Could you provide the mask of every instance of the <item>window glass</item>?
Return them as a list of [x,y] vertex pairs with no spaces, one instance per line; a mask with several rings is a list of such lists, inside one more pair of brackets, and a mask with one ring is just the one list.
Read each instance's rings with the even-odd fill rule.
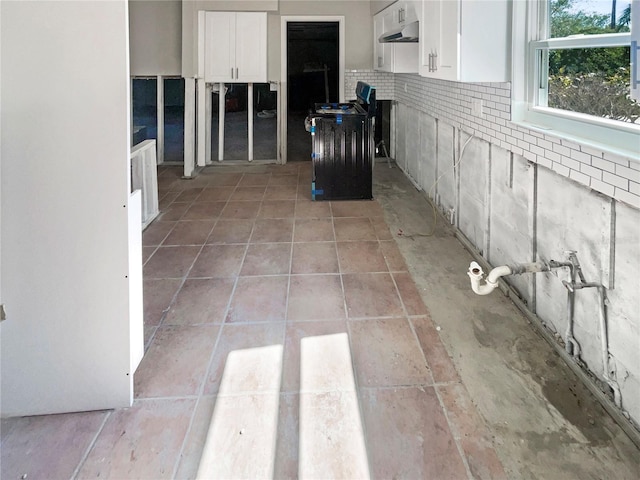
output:
[[580,34],[594,34],[624,32],[630,31],[630,2],[623,0],[549,0],[549,34],[551,38],[557,38]]
[[547,92],[547,107],[555,108],[626,122],[635,123],[640,117],[640,105],[630,98],[630,78],[629,47],[610,47],[606,48],[587,48],[559,50],[550,50],[548,56],[549,62]]
[[[548,6],[548,18],[546,22],[546,30],[550,38],[556,40],[540,51],[536,57],[539,64],[538,90],[537,105],[635,124],[640,116],[640,105],[630,97],[631,72],[629,39],[630,21],[630,2],[621,0],[550,0]],[[619,46],[599,44],[603,34],[624,37]],[[579,46],[574,45],[577,38],[582,40]]]

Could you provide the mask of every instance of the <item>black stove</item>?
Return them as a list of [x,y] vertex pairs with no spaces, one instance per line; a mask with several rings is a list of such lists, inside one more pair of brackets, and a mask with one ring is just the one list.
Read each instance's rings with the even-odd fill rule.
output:
[[356,101],[347,103],[315,103],[315,112],[309,115],[308,120],[311,125],[313,174],[312,183],[312,200],[339,200],[372,199],[372,172],[375,153],[374,137],[375,123],[375,88],[363,82],[358,82],[356,89]]
[[366,112],[359,104],[355,103],[315,103],[315,112],[319,114],[365,114]]

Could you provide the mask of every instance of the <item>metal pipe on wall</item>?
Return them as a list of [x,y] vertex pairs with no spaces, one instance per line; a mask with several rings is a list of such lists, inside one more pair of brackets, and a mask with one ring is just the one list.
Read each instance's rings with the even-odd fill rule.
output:
[[485,280],[485,284],[480,284],[484,278],[484,273],[480,265],[476,262],[472,262],[467,273],[470,278],[472,290],[479,295],[487,295],[499,286],[498,282],[501,277],[516,274],[545,272],[552,269],[565,267],[570,269],[570,281],[563,280],[562,284],[567,288],[567,329],[565,335],[565,350],[575,361],[579,360],[581,348],[574,336],[575,296],[576,290],[587,288],[598,288],[600,302],[599,315],[599,325],[601,341],[601,349],[603,368],[603,379],[613,392],[615,405],[622,409],[621,394],[617,381],[612,376],[610,365],[610,357],[608,343],[608,322],[606,305],[607,301],[605,288],[602,284],[586,281],[575,251],[567,251],[569,258],[569,262],[559,262],[552,260],[547,263],[539,262],[500,266],[493,268]]

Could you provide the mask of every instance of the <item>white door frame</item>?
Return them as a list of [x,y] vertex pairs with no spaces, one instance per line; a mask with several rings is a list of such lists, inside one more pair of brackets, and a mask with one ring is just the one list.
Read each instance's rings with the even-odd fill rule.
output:
[[288,55],[287,28],[287,23],[292,22],[338,22],[339,36],[338,40],[339,48],[339,72],[338,76],[339,98],[339,102],[345,102],[344,80],[345,72],[345,16],[281,16],[281,57],[280,106],[279,110],[280,114],[281,147],[280,152],[280,163],[286,164],[287,160],[287,130],[288,84],[287,59]]

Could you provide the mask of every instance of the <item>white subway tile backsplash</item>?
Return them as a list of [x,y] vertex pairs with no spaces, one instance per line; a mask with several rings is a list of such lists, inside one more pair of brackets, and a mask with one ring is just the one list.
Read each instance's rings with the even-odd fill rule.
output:
[[576,160],[582,163],[590,164],[591,162],[591,155],[582,152],[574,149],[571,153],[571,157],[575,160]]
[[537,138],[537,145],[544,149],[551,150],[553,144],[550,142],[541,138]]
[[529,148],[530,151],[535,154],[540,156],[544,156],[545,152],[544,148],[542,148],[534,144],[531,144]]
[[602,170],[593,167],[583,163],[580,166],[580,171],[586,174],[595,179],[601,180],[602,176]]
[[569,177],[574,180],[585,185],[589,186],[591,178],[587,175],[578,171],[571,169]]
[[562,155],[561,161],[563,165],[567,166],[573,170],[580,171],[580,167],[581,163],[569,157],[563,156]]
[[[571,178],[600,192],[633,205],[637,205],[640,181],[640,163],[621,156],[608,153],[591,146],[577,143],[540,131],[531,130],[511,123],[511,83],[463,83],[423,78],[415,74],[394,74],[369,70],[346,71],[345,92],[353,91],[357,81],[363,79],[377,87],[377,98],[394,100],[428,114],[446,123],[464,130],[540,165],[550,168],[559,174]],[[483,117],[471,115],[473,98],[483,99]]]
[[561,175],[568,177],[570,173],[570,169],[567,167],[558,163],[554,162],[552,168],[552,170]]
[[610,173],[608,172],[603,172],[602,180],[607,183],[613,185],[619,189],[628,190],[629,185],[629,181],[626,179]]
[[618,175],[628,179],[632,181],[640,183],[640,171],[635,170],[619,164],[616,164],[615,171],[616,175]]
[[591,164],[593,166],[599,169],[609,172],[615,172],[615,164],[606,160],[600,159],[601,158],[592,157]]
[[561,155],[557,153],[547,150],[545,156],[551,160],[555,162],[561,162]]
[[[552,168],[553,164],[553,162],[547,158],[542,156],[538,156],[537,159],[537,163],[550,169]],[[509,148],[507,147],[506,147],[504,148]]]
[[613,197],[615,193],[615,187],[607,183],[605,183],[595,178],[591,178],[590,186],[595,190],[599,192],[603,193],[609,196]]
[[616,188],[614,196],[618,199],[636,208],[640,208],[640,196],[636,195],[625,190],[626,189]]
[[569,156],[571,155],[571,151],[568,147],[557,144],[554,144],[553,149],[553,151],[561,155],[565,156]]

